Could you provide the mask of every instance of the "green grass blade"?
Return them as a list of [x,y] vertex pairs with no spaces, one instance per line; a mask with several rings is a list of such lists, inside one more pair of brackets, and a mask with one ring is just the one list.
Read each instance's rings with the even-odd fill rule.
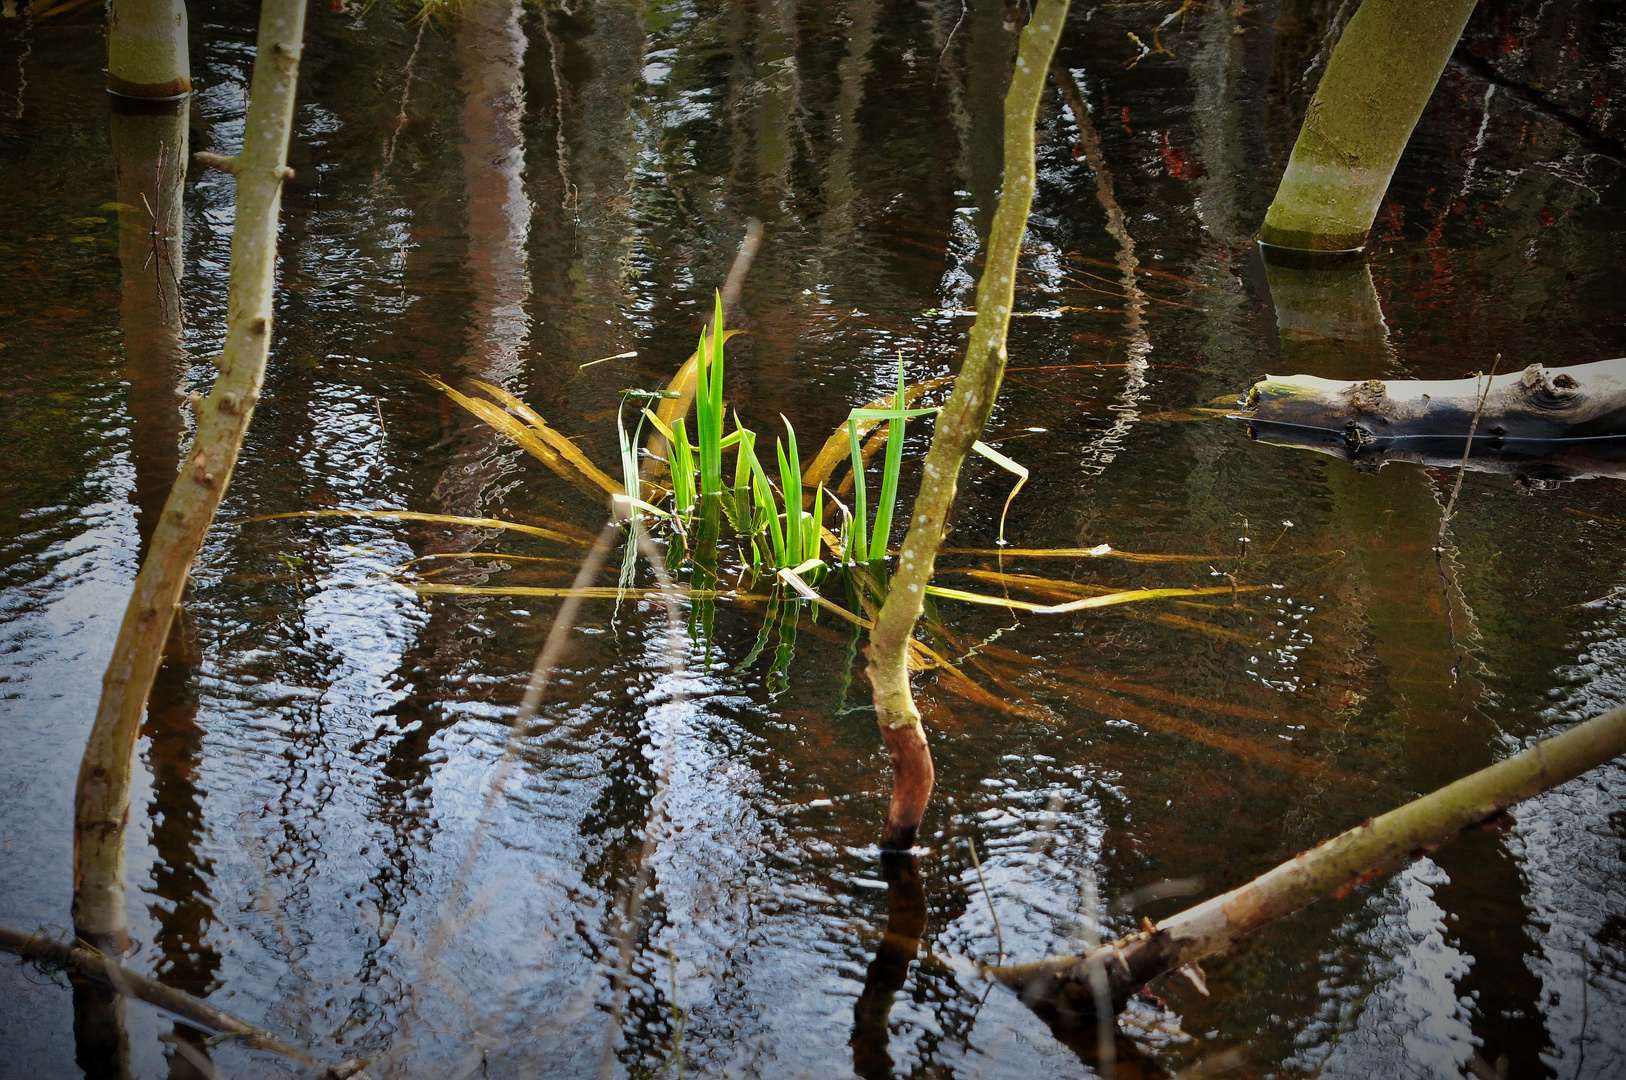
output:
[[772,544],[772,561],[776,568],[788,565],[784,533],[781,527],[770,484],[758,456],[754,453],[754,438],[741,444],[740,452],[747,456],[750,470],[755,482],[752,493],[758,516],[764,520],[761,528],[766,528]]
[[776,449],[781,481],[781,493],[784,501],[785,515],[785,553],[788,564],[794,565],[802,561],[801,548],[802,537],[800,499],[800,476],[792,467],[787,454],[784,441],[779,439],[776,443]]
[[849,528],[849,536],[846,554],[848,561],[867,563],[870,558],[869,554],[867,497],[864,464],[857,425],[849,420],[848,429],[854,485],[854,513]]
[[689,513],[696,503],[694,483],[694,467],[693,452],[687,437],[686,418],[680,418],[672,425],[671,456],[670,467],[676,510],[680,513]]
[[[898,491],[902,452],[907,420],[905,414],[908,410],[899,409],[888,422],[888,434],[881,492],[876,511],[876,521],[869,552],[872,559],[884,558],[889,545],[892,522]],[[904,402],[905,386],[902,360],[900,355],[898,368],[896,404]]]

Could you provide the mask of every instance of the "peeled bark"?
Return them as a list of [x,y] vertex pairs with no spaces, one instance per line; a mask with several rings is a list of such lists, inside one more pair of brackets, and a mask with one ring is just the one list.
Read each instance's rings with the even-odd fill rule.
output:
[[233,159],[210,154],[208,160],[237,177],[237,204],[231,256],[227,333],[218,378],[209,396],[194,403],[197,422],[194,443],[168,497],[122,621],[79,776],[75,815],[74,925],[79,936],[108,954],[121,954],[128,946],[123,843],[136,741],[145,706],[189,569],[227,486],[262,385],[270,338],[277,226],[305,11],[300,0],[267,0],[263,6],[243,151]]
[[1247,884],[1087,954],[990,969],[992,977],[1022,994],[1025,1000],[1076,1020],[1094,1014],[1096,1007],[1091,975],[1104,969],[1114,1010],[1120,1009],[1137,990],[1155,978],[1222,953],[1259,928],[1328,896],[1343,896],[1368,881],[1429,853],[1470,826],[1505,824],[1507,808],[1575,778],[1626,753],[1626,710],[1625,706],[1581,724],[1310,849]]
[[1016,272],[1035,183],[1034,127],[1049,65],[1066,20],[1070,0],[1041,0],[1021,38],[1015,70],[1005,104],[1004,187],[988,241],[985,268],[977,289],[977,311],[965,358],[950,398],[938,416],[911,522],[883,605],[872,627],[868,669],[878,719],[894,767],[894,791],[882,844],[890,849],[911,847],[931,793],[934,775],[930,753],[909,683],[907,655],[957,489],[958,473],[985,425],[999,390],[1006,359],[1006,338],[1013,301]]
[[1338,41],[1309,109],[1281,184],[1265,218],[1259,240],[1271,245],[1312,250],[1348,250],[1363,247],[1399,159],[1477,0],[1364,0]]
[[1626,360],[1622,358],[1565,368],[1546,368],[1538,364],[1504,375],[1448,381],[1379,380],[1349,381],[1308,376],[1268,377],[1250,387],[1235,418],[1245,421],[1254,437],[1377,463],[1396,459],[1454,466],[1460,462],[1472,428],[1469,468],[1526,473],[1540,471],[1569,476],[1626,474]]

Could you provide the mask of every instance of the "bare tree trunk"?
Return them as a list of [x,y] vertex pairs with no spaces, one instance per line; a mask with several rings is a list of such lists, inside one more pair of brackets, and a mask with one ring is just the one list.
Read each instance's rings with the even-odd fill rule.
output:
[[177,98],[190,92],[187,16],[183,0],[114,0],[109,9],[108,28],[108,88],[110,93],[127,99],[148,100]]
[[197,427],[194,443],[169,496],[127,608],[104,681],[102,695],[80,772],[76,799],[74,921],[79,937],[114,955],[127,949],[124,834],[135,745],[144,708],[188,573],[228,483],[262,385],[271,329],[277,227],[305,10],[301,0],[266,0],[262,13],[243,151],[234,159],[210,155],[207,160],[237,177],[237,205],[232,247],[227,336],[212,394],[196,402]]
[[938,416],[911,521],[885,601],[872,629],[868,668],[878,719],[893,768],[894,788],[881,843],[887,849],[904,849],[912,846],[935,780],[930,751],[910,687],[906,658],[956,492],[959,472],[990,415],[1004,373],[1006,336],[1014,297],[1015,276],[1035,183],[1034,126],[1052,55],[1065,25],[1070,0],[1042,0],[1021,37],[1015,71],[1006,99],[1004,137],[1004,188],[992,227],[966,357],[950,399]]
[[1105,971],[1114,1008],[1119,1010],[1135,991],[1155,978],[1225,952],[1253,931],[1328,896],[1339,896],[1432,851],[1471,825],[1499,825],[1510,807],[1579,776],[1626,753],[1626,710],[1625,706],[1592,719],[1307,850],[1247,884],[1090,953],[992,969],[989,974],[1033,1003],[1046,1003],[1057,1010],[1082,1016],[1094,1014],[1096,997],[1090,982],[1097,972]]
[[1277,194],[1266,215],[1259,239],[1268,244],[1299,249],[1346,250],[1363,247],[1397,163],[1477,0],[1364,0],[1337,43],[1311,104]]

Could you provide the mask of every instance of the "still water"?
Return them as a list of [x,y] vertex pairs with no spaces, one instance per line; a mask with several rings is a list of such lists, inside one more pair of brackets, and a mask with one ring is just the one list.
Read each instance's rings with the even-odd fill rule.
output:
[[[1006,384],[986,438],[1033,472],[1004,527],[1015,546],[1190,556],[1182,560],[1005,557],[1014,596],[1065,600],[1103,587],[1263,585],[1236,595],[1025,618],[942,601],[937,645],[981,690],[925,675],[918,685],[940,772],[919,866],[927,913],[920,943],[886,938],[890,891],[875,847],[889,784],[853,640],[839,621],[805,612],[758,651],[764,607],[727,601],[670,656],[667,612],[657,600],[587,601],[537,722],[505,748],[521,690],[559,602],[533,596],[419,596],[409,584],[566,586],[604,509],[445,402],[423,374],[503,384],[613,472],[620,392],[663,386],[689,351],[751,216],[767,226],[735,318],[726,393],[743,421],[771,441],[783,413],[809,446],[890,387],[900,358],[911,383],[956,370],[999,180],[1001,98],[1023,6],[994,3],[601,3],[499,9],[422,32],[386,4],[312,9],[282,227],[275,337],[266,389],[144,724],[129,835],[136,967],[331,1057],[367,1057],[379,1076],[667,1075],[1072,1077],[1095,1068],[976,966],[1067,951],[1242,882],[1319,839],[1626,699],[1626,492],[1611,478],[1554,483],[1469,471],[1441,565],[1431,552],[1454,473],[1395,464],[1376,471],[1255,441],[1204,407],[1266,373],[1435,378],[1626,356],[1626,198],[1615,109],[1626,30],[1611,4],[1482,4],[1465,40],[1500,71],[1607,138],[1588,140],[1470,64],[1446,70],[1374,230],[1370,276],[1315,280],[1264,267],[1252,238],[1293,142],[1336,3],[1078,5],[1061,53],[1092,133],[1056,92],[1041,112],[1038,184]],[[147,239],[112,162],[100,8],[36,3],[0,23],[0,372],[0,922],[26,928],[69,925],[72,785],[118,621],[185,424],[173,394],[206,389],[223,335],[232,181],[192,166],[174,234]],[[1510,833],[1475,833],[1398,873],[1270,928],[1207,971],[1210,997],[1169,978],[1122,1018],[1118,1075],[1615,1077],[1626,1071],[1626,775],[1612,765],[1523,806]],[[230,153],[241,139],[256,8],[193,4],[190,149]],[[76,1055],[74,999],[61,978],[0,963],[0,1075],[118,1075]],[[130,1006],[129,1071],[144,1077],[280,1075],[286,1066]],[[544,523],[581,543],[391,520],[247,519],[330,508],[417,510]],[[991,547],[1011,477],[977,459],[962,486],[953,545]],[[155,351],[141,242],[172,270],[185,332]],[[997,593],[992,557],[945,557],[942,583]],[[626,898],[645,884],[624,993],[615,988]],[[916,422],[906,448],[906,489],[928,434]],[[1188,896],[1136,893],[1172,878]]]

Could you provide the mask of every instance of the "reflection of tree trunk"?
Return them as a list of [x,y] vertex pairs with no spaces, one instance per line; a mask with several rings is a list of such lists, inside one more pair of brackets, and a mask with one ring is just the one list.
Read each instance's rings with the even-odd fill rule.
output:
[[[172,906],[158,906],[153,913],[158,926],[154,941],[161,954],[158,969],[166,984],[204,999],[214,987],[221,956],[209,945],[209,930],[216,920],[209,900],[210,864],[200,848],[204,835],[202,807],[203,794],[198,785],[198,767],[202,757],[202,732],[197,723],[198,702],[191,663],[172,655],[155,679],[143,732],[150,741],[149,764],[153,779],[153,796],[149,818],[153,821],[152,840],[157,855],[152,893],[172,901]],[[208,1054],[205,1044],[210,1032],[178,1022],[173,1035],[191,1046],[192,1055],[171,1054],[169,1071],[173,1080],[194,1080],[205,1075],[193,1059]]]
[[964,106],[968,115],[961,169],[978,212],[976,218],[979,240],[986,241],[993,220],[1001,178],[1005,99],[1024,15],[1021,6],[1008,0],[970,0],[970,9],[960,33],[966,34]]
[[86,1080],[127,1080],[131,1076],[125,1020],[126,1005],[123,996],[111,987],[81,975],[72,975],[70,979],[73,990],[75,1058]]
[[1085,449],[1081,462],[1084,475],[1099,475],[1115,459],[1139,417],[1138,406],[1146,395],[1146,374],[1152,345],[1145,317],[1147,298],[1138,283],[1139,265],[1134,241],[1127,228],[1127,219],[1116,197],[1115,188],[1100,138],[1079,85],[1068,67],[1058,61],[1051,64],[1051,78],[1057,83],[1075,123],[1085,160],[1093,174],[1097,198],[1105,216],[1105,228],[1119,246],[1115,258],[1124,295],[1124,327],[1127,360],[1124,383],[1112,408],[1113,424]]
[[[460,85],[465,97],[461,116],[468,238],[467,267],[473,298],[473,337],[462,366],[469,375],[507,386],[521,373],[521,352],[529,337],[530,320],[525,307],[531,293],[526,254],[532,209],[523,181],[523,66],[526,42],[519,24],[519,5],[509,0],[464,5],[457,30],[457,49],[462,71]],[[473,428],[436,486],[436,499],[447,514],[478,515],[484,493],[501,469],[500,455],[508,444],[483,424]],[[469,423],[460,413],[454,423]]]
[[[561,121],[563,125],[569,98],[577,102],[574,148],[568,166],[573,187],[569,200],[577,211],[574,264],[570,269],[571,300],[558,314],[568,325],[558,336],[588,357],[609,355],[630,348],[638,333],[627,321],[627,300],[638,288],[633,256],[639,235],[632,219],[639,147],[633,108],[642,79],[646,40],[639,7],[625,0],[609,0],[591,7],[591,30],[578,44],[590,59],[591,77],[571,92],[559,83]],[[563,43],[550,38],[556,58]]]
[[927,915],[926,898],[917,858],[908,852],[882,852],[883,876],[888,885],[888,919],[886,932],[866,973],[864,987],[854,1011],[854,1028],[849,1044],[853,1052],[854,1072],[866,1080],[891,1079],[893,1064],[889,1050],[889,1013],[896,995],[908,978],[910,966],[918,955]]
[[178,470],[182,421],[177,393],[185,349],[179,286],[183,270],[182,198],[187,158],[188,98],[142,102],[111,94],[110,134],[120,208],[121,318],[126,365],[140,556],[144,558],[158,515]]
[[[823,213],[819,221],[821,237],[820,261],[853,246],[857,195],[853,177],[853,158],[860,142],[860,130],[857,120],[872,64],[870,53],[874,43],[877,6],[874,0],[852,0],[845,7],[849,25],[847,53],[837,66],[839,81],[830,128],[830,148],[821,195]],[[823,282],[822,267],[816,265],[812,268],[816,283]]]
[[[187,163],[190,92],[186,14],[181,0],[116,0],[109,13],[110,142],[120,208],[121,324],[130,417],[139,560],[143,560],[178,470],[183,425],[178,394],[185,356],[183,310],[180,289],[184,268],[182,212]],[[200,735],[195,725],[196,699],[187,692],[188,668],[172,659],[158,672],[145,725],[154,742],[154,795],[160,896],[179,898],[174,908],[159,912],[160,941],[166,956],[183,967],[205,969],[201,980],[188,972],[185,983],[207,983],[219,958],[202,943],[208,921],[205,886],[195,870],[200,811],[191,783],[173,784],[174,772],[161,763],[172,745],[168,731],[195,746]],[[123,1077],[128,1071],[123,998],[111,988],[74,976],[75,1033],[87,1077]],[[201,1075],[185,1057],[171,1058],[171,1076],[189,1079]],[[206,1034],[179,1024],[175,1031],[200,1053]],[[163,733],[153,730],[159,714],[175,716]],[[191,701],[191,709],[165,707],[176,697]],[[166,882],[166,865],[185,879]],[[177,935],[176,918],[193,924]]]
[[[1478,682],[1461,670],[1464,657],[1459,641],[1472,635],[1472,615],[1459,592],[1451,559],[1437,560],[1434,551],[1442,509],[1424,470],[1398,465],[1370,475],[1341,460],[1325,462],[1327,484],[1349,539],[1366,593],[1364,611],[1374,654],[1383,666],[1385,686],[1404,736],[1411,788],[1425,791],[1491,759],[1489,726],[1475,722]],[[1268,282],[1276,308],[1282,358],[1293,371],[1352,380],[1383,376],[1396,370],[1385,321],[1366,261],[1349,259],[1284,265],[1274,255],[1267,263]],[[1520,945],[1500,932],[1523,891],[1517,866],[1507,857],[1462,859],[1448,854],[1452,884],[1438,893],[1438,901],[1460,918],[1449,927],[1463,951],[1477,959],[1460,990],[1482,989],[1481,1016],[1504,1015],[1488,1011],[1493,1000],[1514,1014],[1540,1016]],[[1480,920],[1450,896],[1498,898],[1503,909]]]

